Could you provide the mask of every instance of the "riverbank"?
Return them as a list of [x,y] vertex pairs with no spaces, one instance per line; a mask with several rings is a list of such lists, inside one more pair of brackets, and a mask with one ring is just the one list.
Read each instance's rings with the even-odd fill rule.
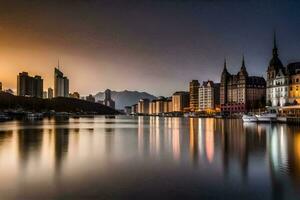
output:
[[90,102],[83,100],[72,98],[59,97],[50,99],[45,99],[29,97],[15,96],[4,92],[0,92],[0,111],[5,113],[14,114],[18,115],[19,114],[31,112],[36,113],[63,113],[63,112],[75,114],[91,114],[106,115],[110,115],[121,114],[116,110],[101,104],[97,103]]

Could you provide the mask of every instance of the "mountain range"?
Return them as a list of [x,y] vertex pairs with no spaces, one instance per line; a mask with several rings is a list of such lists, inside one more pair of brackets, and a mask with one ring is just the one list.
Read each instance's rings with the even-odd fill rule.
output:
[[[111,91],[111,96],[113,100],[114,100],[116,105],[116,109],[124,109],[125,106],[130,106],[137,103],[140,99],[145,98],[152,100],[157,98],[155,96],[145,92],[131,91],[125,90],[123,91]],[[104,92],[98,92],[95,96],[96,101],[101,100],[102,100],[106,97],[105,96]]]

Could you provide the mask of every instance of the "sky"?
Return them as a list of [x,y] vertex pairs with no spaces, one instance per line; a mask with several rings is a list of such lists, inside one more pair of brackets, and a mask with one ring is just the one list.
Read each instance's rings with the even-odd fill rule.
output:
[[260,76],[265,75],[269,60],[271,59],[273,42],[273,32],[276,31],[280,58],[285,65],[291,62],[300,61],[300,2],[295,0],[204,0],[200,1],[184,0],[146,0],[97,1],[93,0],[59,0],[44,1],[34,0],[30,1],[22,0],[0,0],[0,80],[5,88],[16,89],[17,74],[23,71],[27,71],[32,75],[41,75],[44,80],[44,88],[53,87],[53,72],[59,59],[62,71],[70,80],[70,92],[78,91],[82,95],[95,94],[108,88],[112,90],[132,90],[145,91],[155,95],[170,96],[174,91],[188,90],[188,83],[193,79],[197,79],[201,82],[209,79],[218,82],[223,68],[224,57],[226,58],[228,70],[233,73],[237,73],[241,65],[243,55],[245,56],[246,66],[249,74]]

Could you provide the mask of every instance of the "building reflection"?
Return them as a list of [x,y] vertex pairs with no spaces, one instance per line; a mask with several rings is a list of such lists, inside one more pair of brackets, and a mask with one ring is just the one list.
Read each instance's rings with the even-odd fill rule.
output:
[[58,176],[61,172],[63,165],[65,159],[68,152],[69,140],[69,129],[65,129],[58,128],[54,129],[54,147],[55,167],[55,171]]
[[17,137],[18,144],[18,148],[19,162],[21,169],[25,169],[28,163],[30,158],[32,158],[38,161],[40,158],[41,151],[42,147],[43,135],[43,129],[22,129],[18,131],[18,139]]
[[272,184],[272,194],[274,199],[288,199],[292,197],[289,195],[297,195],[300,199],[300,175],[300,164],[299,156],[300,154],[299,150],[300,144],[300,127],[291,127],[284,125],[275,125],[269,128],[269,131],[268,144],[269,142],[268,151],[270,167],[270,171]]
[[199,119],[195,118],[190,118],[189,121],[189,126],[190,124],[189,130],[190,134],[189,135],[189,149],[190,153],[193,163],[197,165],[199,160],[198,158],[199,156],[199,146],[198,135]]
[[172,118],[172,148],[173,156],[174,160],[179,160],[180,156],[180,130],[182,129],[181,127],[180,118]]
[[[266,149],[266,132],[259,128],[258,128],[257,124],[244,125],[238,120],[223,120],[216,123],[218,123],[216,132],[220,132],[222,136],[221,140],[222,150],[222,157],[224,177],[226,177],[230,174],[233,173],[237,175],[240,174],[243,181],[247,181],[248,177],[249,158],[252,154],[253,157],[264,157]],[[236,163],[239,167],[239,170],[234,172]]]

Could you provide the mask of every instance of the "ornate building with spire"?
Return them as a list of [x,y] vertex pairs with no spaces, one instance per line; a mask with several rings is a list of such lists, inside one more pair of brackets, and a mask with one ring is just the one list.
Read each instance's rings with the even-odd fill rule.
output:
[[239,72],[235,75],[230,74],[227,70],[226,61],[225,59],[223,71],[221,76],[220,91],[220,97],[221,111],[224,113],[228,112],[229,113],[237,113],[250,111],[251,109],[255,109],[264,106],[265,102],[266,82],[264,78],[255,76],[249,76],[245,65],[245,61],[243,56],[241,68]]
[[269,63],[269,65],[267,71],[267,106],[270,106],[275,107],[279,106],[281,107],[286,105],[289,101],[289,74],[287,68],[284,67],[280,59],[279,60],[277,45],[276,39],[276,35],[274,33],[274,41],[273,54],[272,58]]

